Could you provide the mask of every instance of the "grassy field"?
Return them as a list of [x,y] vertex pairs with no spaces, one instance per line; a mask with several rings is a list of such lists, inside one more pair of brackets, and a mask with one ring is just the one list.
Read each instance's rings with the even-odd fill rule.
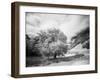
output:
[[88,55],[84,54],[86,55],[82,54],[77,54],[72,56],[60,57],[59,57],[55,59],[51,58],[49,59],[45,59],[41,57],[27,57],[26,60],[26,67],[31,67],[38,66],[36,67],[41,66],[57,66],[68,65],[66,66],[73,65],[84,65],[89,64],[89,55],[87,52]]

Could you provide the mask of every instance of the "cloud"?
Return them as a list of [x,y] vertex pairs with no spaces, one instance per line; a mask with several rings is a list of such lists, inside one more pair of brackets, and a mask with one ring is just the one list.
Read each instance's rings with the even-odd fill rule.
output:
[[32,26],[33,27],[39,27],[41,21],[39,20],[41,20],[38,14],[38,16],[37,16],[32,13],[26,13],[26,24],[28,24]]
[[69,40],[72,36],[73,36],[78,32],[83,29],[87,27],[89,27],[89,16],[87,15],[81,15],[67,14],[54,14],[40,13],[26,13],[26,33],[29,34],[36,34],[36,33],[40,31],[38,30],[44,30],[50,28],[54,28],[52,27],[58,28],[65,33]]

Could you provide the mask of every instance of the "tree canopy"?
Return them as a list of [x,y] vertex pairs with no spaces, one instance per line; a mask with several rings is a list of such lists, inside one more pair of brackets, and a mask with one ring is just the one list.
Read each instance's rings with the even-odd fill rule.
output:
[[[44,31],[42,29],[41,31],[37,33],[37,36],[33,36],[35,37],[31,40],[30,39],[32,47],[31,48],[32,54],[38,54],[42,56],[43,57],[48,57],[49,59],[50,56],[54,56],[52,57],[56,58],[56,56],[64,55],[67,51],[67,38],[65,34],[58,29],[54,28],[53,29],[49,29]],[[27,47],[29,44],[30,43],[27,43]],[[29,54],[31,53],[26,53]],[[27,36],[26,38],[28,38]]]

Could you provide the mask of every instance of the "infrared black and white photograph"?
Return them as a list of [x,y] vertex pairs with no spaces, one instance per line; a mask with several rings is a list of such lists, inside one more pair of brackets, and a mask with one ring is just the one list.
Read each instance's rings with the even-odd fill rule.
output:
[[30,12],[26,12],[25,15],[25,33],[26,55],[26,67],[30,67],[51,66],[67,66],[84,65],[89,65],[90,63],[90,22],[90,17],[89,15],[71,14],[50,13],[46,13]]

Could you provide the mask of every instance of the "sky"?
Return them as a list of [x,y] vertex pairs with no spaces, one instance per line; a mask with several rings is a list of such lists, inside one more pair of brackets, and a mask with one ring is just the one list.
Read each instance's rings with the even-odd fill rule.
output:
[[60,14],[44,13],[39,13],[27,12],[25,16],[26,20],[25,18],[26,23],[25,21],[26,29],[26,34],[31,35],[35,35],[41,30],[46,30],[50,28],[56,28],[61,30],[67,37],[68,41],[70,41],[71,37],[72,37],[82,30],[86,28],[87,27],[89,27],[89,16],[87,15],[82,15],[76,14],[78,15],[72,14]]

